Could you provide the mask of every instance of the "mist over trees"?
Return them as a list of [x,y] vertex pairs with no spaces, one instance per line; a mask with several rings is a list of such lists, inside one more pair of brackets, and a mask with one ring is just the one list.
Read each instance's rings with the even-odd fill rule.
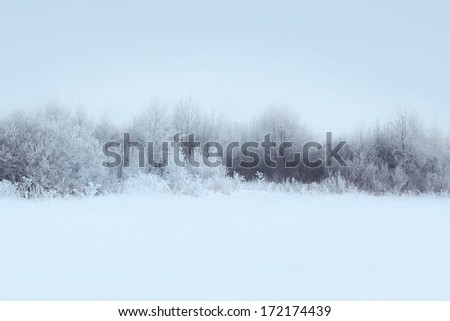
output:
[[[342,166],[334,162],[328,167],[323,165],[313,168],[302,163],[295,167],[286,166],[286,162],[293,161],[295,153],[304,153],[304,143],[314,140],[323,143],[324,137],[315,137],[307,125],[307,119],[301,119],[292,109],[275,106],[267,109],[247,123],[231,121],[215,113],[203,111],[192,97],[183,97],[172,107],[156,99],[134,117],[130,124],[118,126],[107,120],[93,121],[81,110],[75,111],[52,104],[37,112],[26,114],[18,112],[0,120],[0,192],[8,186],[23,197],[78,195],[92,195],[123,191],[131,186],[143,184],[156,191],[191,193],[206,188],[227,193],[231,184],[264,184],[269,189],[286,188],[292,190],[301,190],[305,186],[326,186],[329,191],[341,191],[347,188],[376,194],[431,193],[448,193],[450,189],[450,138],[443,135],[435,128],[426,128],[417,115],[407,108],[397,109],[387,123],[374,122],[372,126],[356,129],[353,134],[341,138],[348,142],[340,152],[348,166]],[[241,161],[251,161],[251,156],[232,151],[232,163],[210,168],[201,162],[199,167],[191,166],[188,161],[183,167],[175,164],[173,158],[175,152],[162,142],[172,142],[176,133],[181,141],[187,141],[191,133],[202,145],[208,142],[217,142],[224,146],[232,142],[263,142],[268,132],[277,146],[286,142],[292,142],[282,154],[278,148],[270,149],[269,153],[262,147],[248,149],[262,159],[269,157],[277,163],[275,167],[268,166],[262,161],[252,167],[241,166]],[[152,166],[146,161],[140,165],[142,151],[134,145],[130,147],[129,166],[106,167],[101,165],[108,157],[104,155],[104,147],[107,142],[123,142],[125,133],[129,133],[132,142],[140,142],[151,151],[154,160],[162,160],[166,151],[169,155],[166,166]],[[214,153],[187,143],[186,148],[180,152],[183,159],[200,159]],[[316,159],[325,157],[325,150],[311,148],[309,158]],[[339,133],[333,133],[336,140]]]

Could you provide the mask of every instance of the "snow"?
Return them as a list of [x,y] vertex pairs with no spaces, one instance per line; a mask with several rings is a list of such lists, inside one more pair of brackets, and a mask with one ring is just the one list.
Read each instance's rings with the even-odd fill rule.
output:
[[0,300],[450,300],[450,197],[378,197],[359,194],[329,195],[308,195],[254,192],[240,192],[229,195],[215,194],[199,197],[164,195],[113,195],[80,199],[24,200],[0,198]]

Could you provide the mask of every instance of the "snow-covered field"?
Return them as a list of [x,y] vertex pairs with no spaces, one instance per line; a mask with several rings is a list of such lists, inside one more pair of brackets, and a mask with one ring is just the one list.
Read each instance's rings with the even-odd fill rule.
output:
[[443,197],[376,197],[360,195],[292,195],[277,193],[240,192],[232,195],[213,194],[202,197],[119,195],[80,199],[31,201],[0,198],[0,300],[306,300],[450,300],[450,199]]

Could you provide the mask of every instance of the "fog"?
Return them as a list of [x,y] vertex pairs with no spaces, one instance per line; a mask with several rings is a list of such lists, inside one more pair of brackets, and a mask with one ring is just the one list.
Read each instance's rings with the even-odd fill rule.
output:
[[214,3],[207,1],[186,2],[182,1],[132,1],[80,1],[63,4],[57,1],[1,2],[0,22],[0,117],[18,109],[27,110],[55,102],[76,108],[80,105],[96,118],[106,114],[114,121],[125,121],[156,97],[171,104],[184,95],[189,94],[196,98],[203,109],[214,109],[234,119],[248,119],[269,105],[289,106],[299,112],[310,127],[320,131],[330,130],[343,131],[380,119],[385,120],[397,106],[407,104],[420,113],[425,122],[436,125],[446,132],[450,117],[450,100],[447,89],[450,49],[448,35],[450,24],[446,16],[450,5],[443,1],[428,1],[426,5],[402,1],[379,1],[369,4],[352,1],[293,1],[273,2],[259,1]]

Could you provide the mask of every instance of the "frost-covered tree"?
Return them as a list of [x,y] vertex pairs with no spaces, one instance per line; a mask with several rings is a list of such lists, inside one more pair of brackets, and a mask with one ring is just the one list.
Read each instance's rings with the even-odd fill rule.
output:
[[198,128],[199,122],[200,112],[198,104],[192,96],[186,96],[179,99],[174,108],[173,111],[172,121],[173,127],[176,133],[180,134],[180,136],[186,136],[190,134],[195,133]]
[[132,140],[140,142],[148,149],[144,159],[147,159],[146,166],[146,172],[154,171],[158,172],[159,170],[151,166],[148,161],[149,155],[157,164],[163,160],[163,142],[173,139],[174,131],[171,121],[171,111],[167,105],[156,99],[154,99],[150,104],[139,113],[134,119],[131,128]]
[[[173,128],[175,132],[174,134],[178,134],[181,140],[187,140],[187,136],[192,134],[196,135],[199,128],[200,112],[198,104],[192,96],[186,96],[179,99],[175,106],[173,110],[172,121]],[[191,159],[194,155],[194,146],[188,146],[184,152],[186,152],[186,158]]]
[[74,194],[89,194],[96,193],[104,181],[104,170],[101,166],[101,150],[98,140],[94,137],[89,128],[81,127],[67,110],[51,107],[35,115],[27,116],[20,114],[14,115],[4,121],[0,128],[1,153],[0,162],[3,169],[2,178],[14,183],[26,183],[29,195],[39,195],[45,193],[50,193],[59,195]]
[[[306,179],[310,176],[313,180],[311,173],[313,172],[301,164],[295,168],[291,168],[285,164],[294,160],[293,153],[301,153],[303,145],[311,136],[297,113],[291,108],[284,106],[271,106],[264,111],[259,117],[254,119],[248,127],[244,128],[246,141],[250,140],[258,142],[264,142],[267,134],[270,134],[270,140],[276,143],[276,147],[267,149],[261,147],[257,151],[261,159],[268,159],[270,164],[266,164],[262,162],[256,168],[248,169],[236,168],[235,170],[248,179],[254,178],[257,172],[261,172],[269,179],[280,181],[294,178],[298,180]],[[237,159],[235,163],[239,163],[240,159]]]

